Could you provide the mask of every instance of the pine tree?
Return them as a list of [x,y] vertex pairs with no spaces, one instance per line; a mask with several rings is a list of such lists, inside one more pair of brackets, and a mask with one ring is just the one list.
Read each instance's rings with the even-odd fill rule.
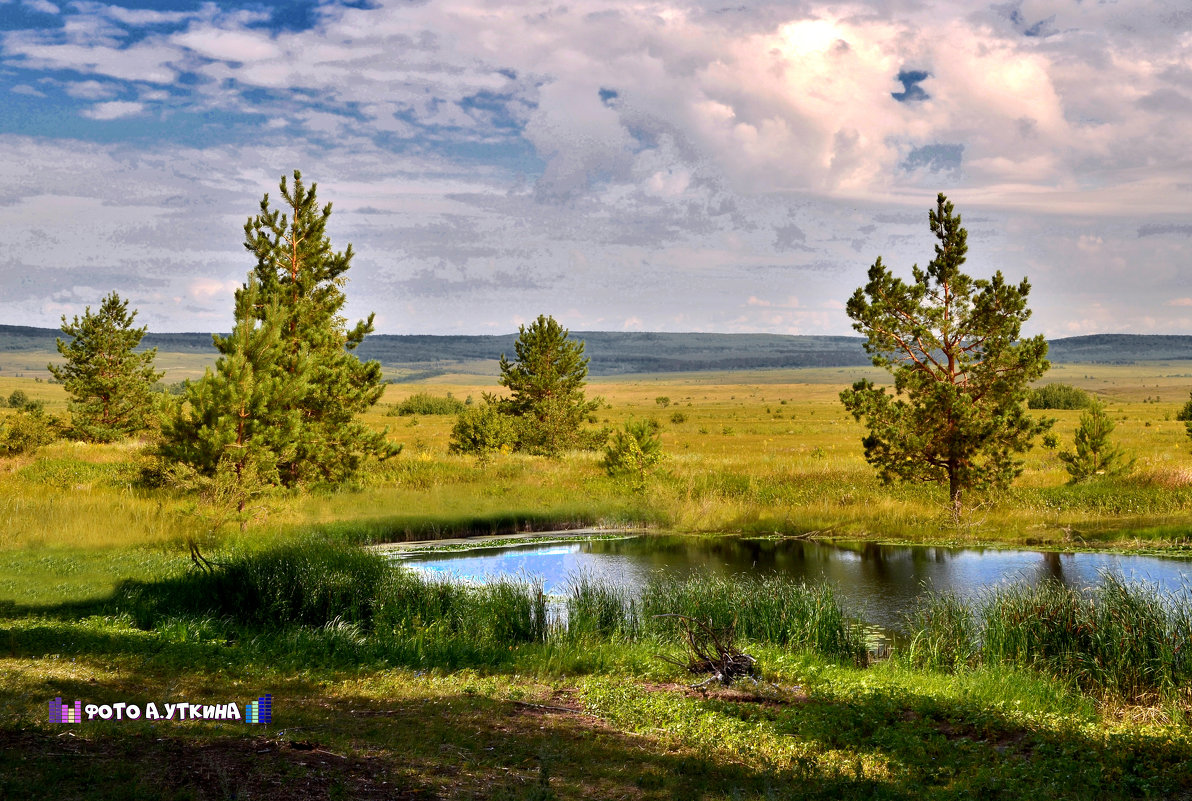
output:
[[372,329],[372,316],[348,331],[340,314],[346,299],[342,290],[352,252],[333,253],[325,231],[331,207],[317,208],[314,184],[307,190],[296,170],[292,192],[283,176],[280,189],[291,213],[270,210],[267,193],[261,203],[261,213],[245,223],[246,247],[258,260],[236,297],[235,326],[231,336],[213,338],[221,355],[215,370],[187,388],[187,403],[164,432],[163,456],[218,481],[222,497],[236,497],[240,513],[255,486],[316,481],[341,482],[355,473],[367,457],[392,454],[383,432],[374,432],[353,418],[377,402],[384,390],[379,362],[363,363],[351,352]]
[[960,271],[967,253],[967,234],[952,204],[940,193],[935,210],[929,212],[929,224],[939,243],[926,270],[912,267],[913,281],[909,284],[891,274],[879,257],[869,270],[867,285],[857,290],[846,306],[856,330],[868,337],[865,346],[875,366],[887,368],[894,376],[894,395],[864,379],[840,394],[843,404],[859,420],[863,418],[870,433],[862,440],[866,458],[884,480],[940,482],[947,485],[954,518],[961,513],[961,496],[966,489],[1007,485],[1023,468],[1015,455],[1029,447],[1034,436],[1046,430],[1053,421],[1032,419],[1025,411],[1029,383],[1048,370],[1047,345],[1042,335],[1019,341],[1021,327],[1031,314],[1025,303],[1031,287],[1024,279],[1017,287],[1007,284],[1000,271],[988,280],[972,278]]
[[1115,426],[1101,402],[1094,400],[1082,415],[1074,437],[1075,452],[1064,452],[1059,454],[1074,483],[1097,476],[1113,477],[1127,473],[1134,468],[1134,459],[1128,459],[1122,447],[1110,443],[1109,438]]
[[276,369],[296,376],[305,372],[305,380],[293,382],[298,394],[279,401],[282,409],[298,413],[298,425],[291,452],[278,463],[280,480],[287,485],[305,481],[341,481],[355,474],[366,458],[392,454],[384,433],[373,431],[354,418],[375,404],[385,391],[379,362],[361,362],[352,352],[373,329],[373,314],[350,329],[341,315],[346,299],[343,288],[353,254],[350,244],[342,253],[333,251],[325,230],[332,206],[318,207],[315,183],[307,189],[296,169],[292,188],[283,175],[279,186],[287,212],[270,209],[268,193],[260,203],[260,213],[245,223],[245,246],[258,260],[252,275],[260,283],[262,302],[257,309],[263,320],[264,309],[276,307],[280,355]]
[[[569,331],[563,328],[551,316],[541,315],[528,327],[521,325],[515,345],[516,361],[510,363],[502,353],[499,384],[511,390],[512,395],[499,401],[501,410],[520,419],[518,448],[529,452],[553,456],[568,448],[597,446],[594,437],[585,435],[582,428],[584,420],[599,406],[600,400],[586,401],[583,390],[588,370],[588,359],[584,357],[584,342],[570,339]],[[598,435],[599,443],[608,438],[605,431]]]
[[68,343],[57,339],[57,349],[66,360],[65,366],[47,365],[51,374],[63,384],[73,398],[69,404],[74,432],[83,439],[100,442],[113,441],[147,428],[152,404],[151,389],[164,373],[154,371],[155,348],[141,353],[134,352],[148,329],[132,327],[137,311],[128,312],[128,303],[113,292],[104,298],[97,314],[87,307],[82,318],[76,315],[70,324],[62,317],[62,331],[73,339]]
[[295,402],[303,395],[306,363],[298,361],[296,370],[281,370],[278,365],[284,354],[279,346],[277,305],[262,306],[260,285],[253,276],[236,294],[235,324],[229,337],[213,336],[214,344],[220,354],[213,372],[209,367],[202,380],[186,383],[185,404],[180,406],[174,419],[164,424],[161,454],[171,461],[181,463],[208,477],[231,473],[247,494],[251,491],[247,477],[260,484],[279,483],[279,466],[293,458],[301,420]]
[[628,475],[635,479],[635,489],[640,491],[645,488],[648,472],[664,458],[660,438],[658,434],[659,424],[653,420],[629,420],[622,430],[615,432],[612,439],[606,447],[602,465],[611,476]]

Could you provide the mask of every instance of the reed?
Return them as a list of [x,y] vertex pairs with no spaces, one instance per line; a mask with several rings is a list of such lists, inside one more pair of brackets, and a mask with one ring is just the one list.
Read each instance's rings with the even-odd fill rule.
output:
[[1142,582],[1128,582],[1118,575],[1106,574],[1097,588],[1083,591],[1052,582],[1035,585],[1015,584],[999,587],[971,603],[949,596],[930,596],[908,622],[908,644],[901,653],[913,666],[948,671],[980,665],[1028,668],[1071,682],[1091,694],[1134,701],[1179,694],[1192,680],[1192,609],[1187,600]]
[[973,608],[955,595],[946,593],[931,593],[922,598],[907,620],[906,627],[910,634],[901,652],[905,660],[915,668],[951,672],[975,664],[980,654],[978,620]]
[[613,636],[629,640],[649,638],[674,639],[679,633],[674,618],[662,616],[676,614],[708,622],[716,629],[732,629],[737,637],[782,646],[798,651],[810,651],[843,661],[864,662],[866,650],[859,626],[844,615],[829,585],[810,586],[779,576],[720,576],[703,575],[684,578],[659,576],[652,579],[636,599],[612,583],[582,575],[573,580],[567,600],[569,635],[574,637]]

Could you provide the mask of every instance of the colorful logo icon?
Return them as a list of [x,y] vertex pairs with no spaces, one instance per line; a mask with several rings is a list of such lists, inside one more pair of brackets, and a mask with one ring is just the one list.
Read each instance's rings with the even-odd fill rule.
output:
[[62,697],[57,697],[49,702],[49,723],[79,723],[82,718],[82,701],[76,701],[73,707],[63,703]]
[[271,694],[266,694],[251,702],[245,704],[245,722],[252,724],[267,724],[271,723],[272,717],[272,698]]

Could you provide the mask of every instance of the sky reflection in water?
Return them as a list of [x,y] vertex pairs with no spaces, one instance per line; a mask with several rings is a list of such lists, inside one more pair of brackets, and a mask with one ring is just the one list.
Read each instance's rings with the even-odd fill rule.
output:
[[1157,584],[1164,590],[1188,594],[1192,563],[1189,559],[1095,553],[1056,553],[1000,549],[864,544],[846,545],[786,540],[762,540],[725,537],[642,536],[627,539],[513,546],[444,554],[417,555],[402,561],[429,573],[478,582],[501,575],[542,578],[548,593],[565,593],[570,577],[582,572],[638,588],[656,571],[679,576],[705,571],[722,575],[780,573],[811,583],[833,582],[845,610],[879,626],[897,628],[918,597],[930,590],[972,597],[1002,582],[1058,580],[1073,586],[1094,586],[1106,570],[1128,578]]

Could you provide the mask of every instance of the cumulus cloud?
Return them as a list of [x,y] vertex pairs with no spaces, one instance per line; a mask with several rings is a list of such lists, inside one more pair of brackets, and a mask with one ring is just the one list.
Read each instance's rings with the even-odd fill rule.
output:
[[94,120],[111,120],[138,115],[144,110],[144,106],[141,102],[123,101],[111,101],[96,104],[81,112],[84,116]]
[[[902,267],[931,258],[925,213],[942,187],[966,216],[973,272],[1032,276],[1042,326],[1162,326],[1165,318],[1122,310],[1162,307],[1186,280],[1190,172],[1184,152],[1192,131],[1190,18],[1173,6],[1028,0],[984,7],[942,2],[747,3],[734,10],[696,0],[646,6],[603,0],[569,3],[378,0],[365,9],[325,3],[298,30],[270,23],[268,9],[231,12],[208,3],[193,11],[134,10],[81,0],[62,7],[63,25],[0,33],[0,59],[21,87],[61,86],[79,114],[97,123],[140,114],[147,126],[191,114],[227,140],[195,150],[164,140],[146,152],[115,146],[94,150],[94,182],[111,182],[160,202],[191,204],[206,230],[236,230],[238,223],[219,203],[248,204],[295,163],[324,178],[341,232],[361,251],[358,280],[390,325],[406,330],[483,327],[522,313],[526,319],[584,296],[584,319],[693,328],[851,332],[839,307],[877,254]],[[226,287],[236,272],[202,272],[199,257],[170,255],[168,226],[122,226],[108,238],[118,260],[159,276],[168,264]],[[225,301],[169,278],[169,295],[212,313]],[[154,166],[188,159],[212,171],[198,184],[179,181]],[[74,196],[50,173],[23,179],[50,196]],[[0,149],[52,151],[43,144],[9,140]],[[63,236],[33,223],[20,236]],[[1141,262],[1155,280],[1138,282]]]

